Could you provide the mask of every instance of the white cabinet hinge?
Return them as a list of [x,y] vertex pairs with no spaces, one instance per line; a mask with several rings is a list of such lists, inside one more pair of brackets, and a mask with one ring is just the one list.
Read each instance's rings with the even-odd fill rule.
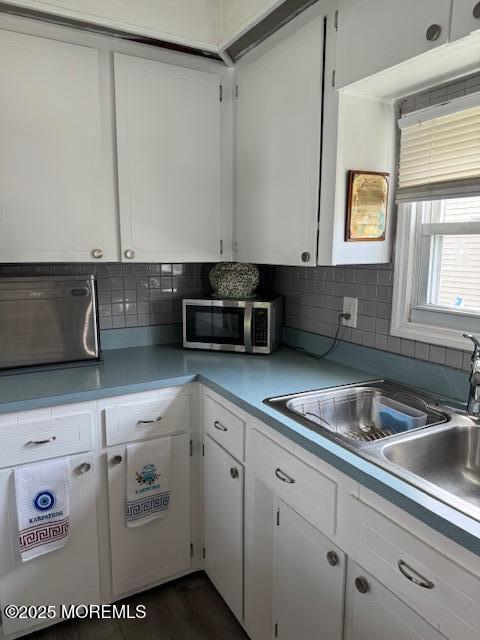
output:
[[223,239],[220,239],[220,255],[223,255]]
[[278,527],[280,524],[280,509],[277,509],[276,519],[276,523]]
[[202,444],[202,455],[204,458],[205,454],[205,446],[206,445]]
[[239,95],[239,89],[238,85],[239,84],[235,85],[234,90],[234,98],[237,99],[238,99]]
[[335,77],[336,75],[335,68],[332,72],[331,82],[331,86],[334,87],[335,87]]
[[222,102],[223,100],[223,87],[220,83],[219,88],[219,101]]
[[190,545],[190,557],[192,560],[194,553],[194,547],[192,542]]
[[334,17],[334,26],[336,31],[338,31],[339,21],[339,13],[338,8],[335,12]]

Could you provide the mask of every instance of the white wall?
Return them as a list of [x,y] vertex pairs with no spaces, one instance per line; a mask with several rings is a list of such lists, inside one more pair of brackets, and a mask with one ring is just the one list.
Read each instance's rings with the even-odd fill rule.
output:
[[[12,4],[36,10],[48,12],[128,31],[173,42],[177,42],[216,51],[219,39],[219,4],[221,0],[24,0],[13,0]],[[243,0],[238,3],[243,5]]]

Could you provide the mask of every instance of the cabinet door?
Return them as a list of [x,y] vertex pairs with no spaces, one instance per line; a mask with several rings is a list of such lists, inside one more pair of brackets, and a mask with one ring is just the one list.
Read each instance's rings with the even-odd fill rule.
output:
[[[451,0],[403,0],[399,2],[395,0],[339,0],[336,75],[336,86],[341,87],[362,79],[407,60],[447,42],[449,34]],[[441,32],[435,40],[427,39],[427,31],[431,25],[439,25]]]
[[[439,633],[372,576],[366,572],[359,566],[353,566],[349,574],[347,593],[346,632],[345,640],[385,640],[386,637],[401,640],[444,640],[444,636]],[[355,585],[355,581],[358,577],[366,581],[360,586],[361,592]]]
[[275,635],[281,640],[310,640],[321,637],[326,640],[342,640],[343,632],[345,573],[345,555],[314,527],[281,500],[278,508],[274,592]]
[[207,435],[205,439],[204,476],[205,526],[205,569],[212,582],[239,620],[243,618],[243,466]]
[[218,75],[115,53],[115,89],[122,259],[161,262],[217,261],[220,257],[221,223],[220,200],[220,110],[219,92],[220,80]]
[[236,258],[241,261],[290,265],[314,265],[316,260],[322,103],[323,17],[318,16],[294,33],[253,61],[244,63],[238,73],[236,187]]
[[112,204],[105,200],[106,181],[103,172],[100,144],[98,58],[95,49],[7,31],[0,31],[0,95],[0,222],[0,262],[41,261],[89,261],[94,259],[92,251],[99,250],[104,259],[115,259],[115,230],[105,228],[113,217]]
[[245,522],[245,625],[248,636],[254,640],[271,640],[274,634],[273,625],[273,576],[274,542],[275,494],[262,480],[257,477],[253,468],[247,466],[246,471]]
[[127,528],[125,517],[126,485],[126,447],[116,447],[108,450],[108,469],[112,578],[113,597],[137,590],[189,569],[191,565],[190,552],[191,535],[190,500],[190,467],[189,438],[188,434],[172,436],[172,448],[170,472],[171,493],[169,511],[167,516],[137,527]]
[[479,0],[453,0],[451,35],[451,40],[453,41],[468,35],[473,32],[480,29],[480,4]]
[[[95,481],[96,473],[91,455],[79,455],[70,459],[70,515],[71,521],[70,536],[66,546],[40,557],[24,562],[20,559],[17,540],[18,534],[15,501],[14,476],[12,469],[5,469],[0,472],[0,538],[2,542],[0,549],[0,606],[2,610],[7,604],[22,605],[56,605],[58,612],[61,604],[91,604],[99,601],[99,588]],[[12,619],[3,616],[2,627],[4,635],[23,632],[41,624],[32,620]],[[87,462],[91,468],[87,471],[80,466]]]

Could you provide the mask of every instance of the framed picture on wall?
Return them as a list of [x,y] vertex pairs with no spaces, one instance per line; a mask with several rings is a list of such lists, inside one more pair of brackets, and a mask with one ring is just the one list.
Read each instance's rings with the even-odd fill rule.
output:
[[348,175],[348,190],[345,237],[346,242],[367,241],[385,241],[389,188],[389,173],[367,171],[349,170]]

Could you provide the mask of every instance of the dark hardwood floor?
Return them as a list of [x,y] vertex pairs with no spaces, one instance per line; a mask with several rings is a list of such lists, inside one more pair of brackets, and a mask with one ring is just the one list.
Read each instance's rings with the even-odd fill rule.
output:
[[115,639],[132,640],[248,640],[248,637],[204,573],[197,573],[126,599],[117,604],[129,604],[132,611],[136,605],[146,605],[146,617],[142,620],[84,620],[66,621],[28,636],[33,640],[111,640]]

